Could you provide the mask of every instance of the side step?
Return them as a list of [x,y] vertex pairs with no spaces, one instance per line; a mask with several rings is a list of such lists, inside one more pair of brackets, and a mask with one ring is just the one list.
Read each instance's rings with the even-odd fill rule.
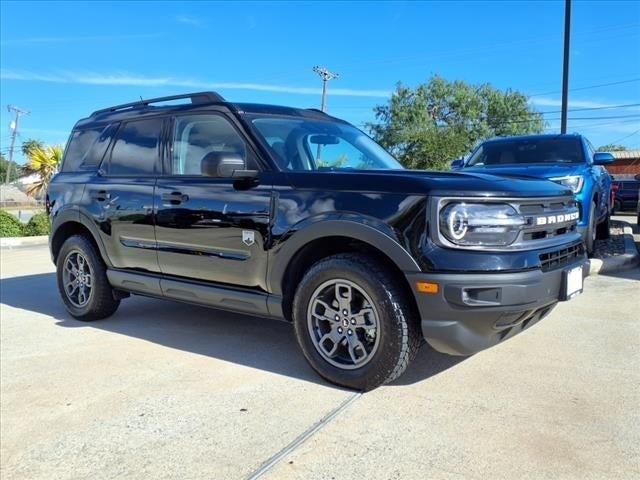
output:
[[201,282],[195,282],[183,280],[169,279],[159,276],[108,269],[107,274],[110,283],[114,288],[139,294],[165,298],[228,310],[255,315],[274,316],[269,311],[268,304],[278,303],[267,294],[243,289],[234,289],[229,287],[212,285]]

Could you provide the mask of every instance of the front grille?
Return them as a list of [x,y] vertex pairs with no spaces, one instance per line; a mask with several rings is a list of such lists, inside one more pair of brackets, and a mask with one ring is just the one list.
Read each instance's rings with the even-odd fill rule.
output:
[[579,217],[579,212],[575,200],[570,197],[559,199],[554,199],[550,201],[524,201],[518,204],[517,207],[520,213],[525,216],[527,223],[523,229],[522,237],[521,241],[535,243],[535,241],[550,239],[572,233],[576,231],[576,227]]
[[539,255],[540,263],[542,271],[544,272],[556,269],[570,264],[584,255],[584,249],[581,243],[569,247],[546,253]]

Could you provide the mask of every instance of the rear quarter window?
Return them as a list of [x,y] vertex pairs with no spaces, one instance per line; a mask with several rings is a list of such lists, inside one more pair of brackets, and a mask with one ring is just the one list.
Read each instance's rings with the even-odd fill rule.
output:
[[71,135],[66,148],[61,169],[62,172],[70,172],[79,171],[87,153],[88,153],[105,128],[104,126],[95,128],[79,130],[74,130]]

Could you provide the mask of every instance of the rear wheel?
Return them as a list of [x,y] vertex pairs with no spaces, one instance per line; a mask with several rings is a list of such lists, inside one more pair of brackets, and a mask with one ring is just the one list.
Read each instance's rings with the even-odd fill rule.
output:
[[371,256],[359,254],[338,254],[319,261],[305,275],[296,292],[293,308],[294,323],[297,340],[307,360],[320,375],[332,383],[359,390],[369,390],[393,380],[402,374],[419,348],[421,337],[419,324],[415,310],[393,275]]
[[78,320],[89,321],[105,318],[113,314],[118,308],[120,301],[114,297],[113,292],[106,275],[106,266],[93,244],[85,237],[81,235],[74,235],[67,239],[62,246],[57,258],[57,277],[58,287],[63,301],[68,312]]

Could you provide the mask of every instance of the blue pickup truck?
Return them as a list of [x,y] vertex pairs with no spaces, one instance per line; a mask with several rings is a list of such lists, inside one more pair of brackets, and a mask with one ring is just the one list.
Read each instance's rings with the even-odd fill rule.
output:
[[581,234],[589,254],[593,252],[595,240],[608,237],[609,229],[609,219],[612,208],[611,201],[611,177],[603,166],[614,161],[613,155],[605,152],[596,152],[591,144],[585,137],[575,134],[552,135],[535,135],[497,138],[486,141],[479,145],[467,160],[455,160],[452,164],[452,169],[521,177],[523,176],[547,179],[569,187],[574,192],[580,213],[580,219],[577,227]]

